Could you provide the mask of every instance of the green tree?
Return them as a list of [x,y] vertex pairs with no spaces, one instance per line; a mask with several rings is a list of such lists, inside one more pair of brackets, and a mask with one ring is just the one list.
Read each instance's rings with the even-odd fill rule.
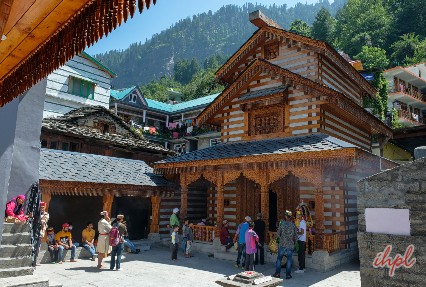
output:
[[383,121],[385,120],[387,112],[388,94],[387,81],[385,77],[384,76],[382,71],[379,71],[375,73],[373,82],[372,83],[374,87],[375,87],[377,91],[375,104],[374,107],[374,113]]
[[173,69],[174,75],[174,79],[178,82],[184,85],[189,83],[194,75],[200,71],[201,67],[197,59],[196,58],[192,58],[192,60],[182,60],[176,63],[175,64]]
[[140,87],[143,94],[148,98],[162,102],[167,102],[168,98],[168,90],[169,88],[173,88],[175,90],[179,90],[182,88],[181,84],[177,82],[170,77],[166,76],[162,76],[159,80],[154,80],[149,83],[145,85]]
[[387,40],[392,30],[393,16],[388,12],[387,7],[383,4],[382,0],[349,0],[345,6],[338,12],[336,17],[337,21],[336,26],[335,35],[338,48],[339,48],[351,56],[358,54],[363,46],[372,46],[386,49]]
[[317,15],[316,16],[312,26],[312,37],[315,39],[327,42],[327,43],[332,44],[333,40],[333,36],[335,28],[335,23],[336,21],[334,17],[332,17],[328,10],[324,9],[326,8],[321,8]]
[[213,68],[209,70],[205,70],[201,71],[194,76],[190,83],[182,88],[182,92],[184,95],[185,100],[189,100],[194,99],[208,95],[221,92],[223,90],[223,86],[219,84],[216,80],[214,75],[215,71]]
[[391,58],[394,65],[409,65],[425,61],[426,57],[426,40],[421,41],[420,37],[412,33],[408,33],[410,34],[405,34],[400,37],[398,41],[397,41],[391,46],[392,50]]
[[355,56],[354,58],[361,61],[365,69],[370,70],[374,69],[383,70],[389,65],[389,60],[386,55],[386,51],[380,48],[376,47],[363,46],[360,53]]
[[311,37],[311,27],[305,22],[299,19],[296,19],[296,20],[292,22],[290,27],[289,31],[303,36],[310,37]]

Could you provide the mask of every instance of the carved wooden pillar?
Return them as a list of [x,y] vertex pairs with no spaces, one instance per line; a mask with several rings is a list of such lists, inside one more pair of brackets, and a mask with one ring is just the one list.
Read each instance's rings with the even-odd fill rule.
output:
[[183,220],[187,215],[188,197],[188,186],[186,185],[182,185],[181,188],[181,203],[180,214],[180,218]]
[[114,195],[112,194],[104,194],[103,197],[103,211],[107,211],[110,217],[111,217],[111,213],[112,205],[114,199]]
[[215,236],[217,239],[220,235],[222,224],[224,217],[224,187],[222,183],[221,183],[217,185],[217,200],[216,213],[217,211],[216,218],[216,223]]
[[42,192],[42,201],[46,203],[45,211],[48,212],[51,199],[51,194],[46,192]]
[[317,188],[315,192],[315,223],[316,237],[317,237],[315,241],[316,246],[315,248],[316,250],[320,250],[324,249],[324,203],[323,192],[322,188]]
[[262,218],[265,223],[265,230],[268,231],[269,231],[269,191],[268,184],[262,184],[261,187],[261,208]]
[[151,202],[152,208],[151,206],[152,212],[152,218],[150,228],[150,233],[159,233],[159,217],[160,209],[161,197],[159,196],[151,196]]

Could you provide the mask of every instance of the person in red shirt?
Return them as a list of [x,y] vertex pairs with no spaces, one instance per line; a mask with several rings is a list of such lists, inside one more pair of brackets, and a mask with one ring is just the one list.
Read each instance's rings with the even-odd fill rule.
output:
[[231,237],[228,229],[229,225],[229,222],[226,220],[224,220],[222,224],[222,228],[220,234],[220,238],[221,244],[226,246],[226,250],[230,249],[233,245],[233,241]]

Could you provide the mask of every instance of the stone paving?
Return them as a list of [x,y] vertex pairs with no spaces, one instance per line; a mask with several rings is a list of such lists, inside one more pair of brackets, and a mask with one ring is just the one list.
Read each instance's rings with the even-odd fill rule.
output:
[[[170,253],[168,249],[159,247],[137,254],[131,254],[125,253],[122,259],[122,271],[111,271],[107,269],[98,270],[95,262],[88,260],[79,260],[75,263],[67,262],[63,264],[43,264],[36,269],[35,275],[50,277],[50,286],[62,285],[66,287],[77,286],[81,287],[92,286],[130,286],[135,287],[140,286],[179,287],[186,286],[197,287],[218,286],[215,281],[229,275],[237,273],[241,270],[234,267],[234,262],[215,259],[201,253],[195,253],[193,258],[185,258],[179,254],[177,261],[170,261]],[[302,286],[325,287],[356,287],[361,286],[359,270],[359,265],[353,263],[325,273],[309,271],[303,274],[293,274],[293,279],[284,281],[281,286],[291,287]],[[274,274],[274,266],[270,264],[256,266],[256,271],[269,275]],[[109,258],[104,261],[104,266],[109,267]]]

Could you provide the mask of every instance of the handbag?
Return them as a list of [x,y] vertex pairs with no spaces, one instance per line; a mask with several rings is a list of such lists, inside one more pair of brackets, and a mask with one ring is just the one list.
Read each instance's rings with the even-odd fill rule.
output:
[[269,250],[271,253],[272,255],[272,253],[277,254],[278,252],[278,244],[276,239],[274,238],[272,239],[271,239],[268,245]]

